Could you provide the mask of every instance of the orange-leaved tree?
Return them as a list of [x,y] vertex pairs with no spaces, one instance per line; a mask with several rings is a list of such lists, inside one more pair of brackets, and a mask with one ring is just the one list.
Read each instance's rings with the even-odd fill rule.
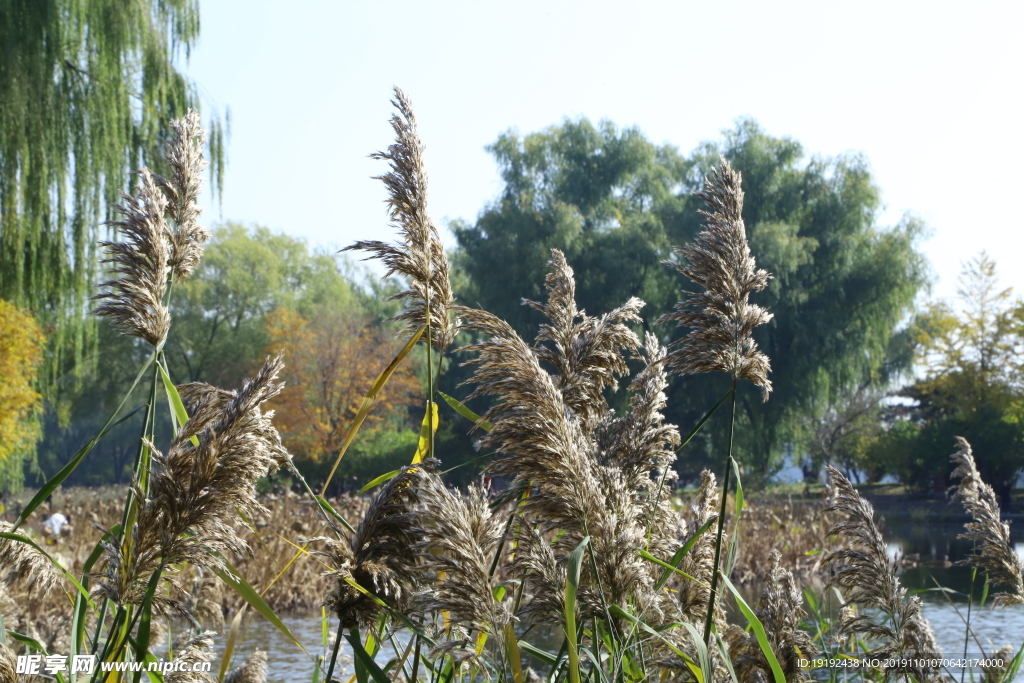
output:
[[[267,326],[270,338],[269,353],[285,353],[285,389],[273,403],[276,410],[275,424],[282,433],[289,449],[298,456],[316,460],[333,457],[338,451],[367,392],[378,375],[400,350],[401,344],[392,334],[361,312],[323,306],[306,316],[285,308],[278,308],[267,316]],[[422,389],[411,364],[407,362],[399,366],[381,392],[361,431],[379,429],[383,421],[408,419],[407,406],[420,404],[422,397]]]
[[34,445],[39,433],[37,414],[41,399],[34,386],[39,366],[43,358],[42,351],[46,339],[39,325],[31,314],[0,298],[0,487],[8,490],[19,489],[23,480],[22,461]]

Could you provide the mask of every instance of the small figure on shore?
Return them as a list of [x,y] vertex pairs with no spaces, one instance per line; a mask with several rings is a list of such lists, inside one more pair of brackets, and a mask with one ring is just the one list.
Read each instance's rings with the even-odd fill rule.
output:
[[69,525],[72,520],[59,512],[55,512],[42,523],[44,531],[56,541],[59,541],[62,529]]

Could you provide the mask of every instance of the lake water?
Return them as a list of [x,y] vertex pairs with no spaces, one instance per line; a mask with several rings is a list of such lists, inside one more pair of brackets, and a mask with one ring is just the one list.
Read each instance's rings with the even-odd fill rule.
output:
[[[900,553],[917,564],[904,569],[900,576],[902,584],[912,591],[927,591],[919,593],[924,605],[924,611],[947,658],[962,656],[965,650],[965,623],[970,593],[974,596],[970,619],[972,634],[967,643],[966,650],[970,658],[979,657],[982,651],[990,655],[1007,643],[1017,650],[1024,644],[1024,604],[993,610],[990,602],[982,610],[976,607],[982,588],[981,581],[976,578],[972,586],[972,568],[954,564],[973,553],[973,542],[957,538],[964,530],[962,525],[947,524],[893,523],[883,531],[891,554]],[[1010,524],[1011,538],[1018,555],[1024,557],[1024,527]],[[936,589],[936,584],[957,592],[944,594]],[[1024,682],[1024,672],[1015,679]]]
[[[968,605],[967,595],[971,592],[971,569],[949,564],[967,556],[972,551],[971,543],[955,538],[963,529],[957,525],[940,525],[890,524],[884,531],[891,553],[900,553],[913,559],[915,566],[908,567],[901,574],[901,582],[911,591],[918,591],[924,605],[924,611],[947,658],[960,657],[964,652],[965,627]],[[323,652],[321,616],[318,612],[307,615],[283,617],[284,622],[310,654],[306,655],[270,624],[260,619],[252,619],[244,627],[235,657],[236,665],[257,646],[268,653],[269,681],[311,681],[317,655],[329,659],[330,653]],[[1024,605],[995,610],[988,604],[982,609],[977,609],[977,598],[982,587],[976,581],[970,619],[973,636],[967,643],[968,657],[979,657],[982,651],[990,655],[1006,643],[1019,649],[1024,641]],[[344,640],[336,676],[346,682],[352,673],[351,652]],[[957,592],[946,596],[935,589],[936,583]],[[1024,555],[1024,539],[1014,536],[1018,553]],[[376,660],[382,663],[392,656],[390,649],[386,648]],[[1024,683],[1024,673],[1016,679]],[[223,639],[219,639],[218,647],[223,647]],[[214,661],[219,664],[219,654]]]

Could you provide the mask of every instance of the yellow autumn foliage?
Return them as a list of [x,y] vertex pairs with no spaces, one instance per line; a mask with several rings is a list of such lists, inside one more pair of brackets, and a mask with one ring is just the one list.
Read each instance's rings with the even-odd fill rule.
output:
[[43,357],[44,335],[38,323],[31,314],[0,298],[0,461],[6,461],[20,449],[34,442],[38,434],[34,418],[42,397],[33,387],[39,366]]

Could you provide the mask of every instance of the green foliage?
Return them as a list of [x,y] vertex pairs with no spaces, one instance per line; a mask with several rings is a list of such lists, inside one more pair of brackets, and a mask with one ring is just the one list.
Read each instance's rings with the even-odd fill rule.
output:
[[[263,362],[270,339],[265,316],[280,306],[311,314],[326,302],[343,310],[361,311],[362,303],[375,294],[361,292],[346,261],[333,255],[311,251],[304,241],[259,227],[249,228],[229,223],[215,229],[197,270],[187,279],[174,285],[170,306],[174,322],[174,334],[169,337],[165,350],[171,378],[176,382],[204,381],[219,386],[235,386]],[[44,436],[39,445],[39,476],[52,475],[98,430],[132,382],[136,369],[152,351],[132,338],[120,336],[104,321],[98,328],[99,352],[93,360],[95,372],[87,382],[76,383],[73,376],[64,376],[59,385],[59,399],[44,417]],[[73,473],[67,484],[126,482],[136,446],[141,415],[115,428],[97,447],[98,452]],[[156,415],[158,433],[169,434],[170,426],[162,390]],[[138,393],[129,405],[137,405],[147,399]]]
[[279,306],[309,315],[324,301],[343,309],[359,306],[345,261],[327,253],[311,252],[304,240],[271,231],[263,227],[246,228],[236,223],[228,223],[216,229],[196,271],[183,283],[175,285],[170,302],[176,333],[169,339],[166,349],[172,375],[178,381],[206,381],[219,386],[235,384],[261,362],[270,339],[264,317]]
[[[771,137],[752,121],[742,121],[718,143],[707,143],[686,158],[671,146],[656,147],[634,129],[618,130],[608,122],[596,127],[583,118],[522,137],[506,132],[491,147],[506,185],[501,197],[472,224],[453,224],[460,249],[454,260],[469,281],[458,298],[501,315],[524,335],[530,335],[538,322],[534,311],[516,304],[519,297],[538,299],[549,248],[561,248],[576,272],[578,302],[588,311],[609,310],[633,294],[646,300],[645,319],[667,312],[693,283],[681,282],[661,261],[670,257],[669,246],[687,244],[700,230],[699,200],[692,195],[721,154],[743,175],[744,214],[753,253],[775,279],[754,301],[774,312],[774,319],[754,332],[755,340],[772,360],[774,392],[765,406],[756,390],[741,386],[738,398],[738,455],[756,481],[776,469],[784,444],[805,437],[806,414],[822,414],[862,383],[882,383],[899,367],[892,342],[925,280],[925,263],[915,246],[922,224],[909,218],[890,230],[875,225],[880,198],[864,158],[854,155],[806,160],[802,146],[792,139]],[[685,427],[694,423],[724,390],[724,378],[700,375],[675,382],[670,389],[669,419]],[[729,424],[720,417],[680,465],[690,477],[708,463],[708,453],[724,446]],[[680,331],[656,329],[666,341]]]
[[876,459],[890,462],[902,481],[920,492],[944,489],[951,467],[948,457],[957,436],[964,436],[974,448],[978,469],[999,495],[1004,506],[1010,503],[1010,490],[1024,466],[1024,391],[1021,387],[1024,365],[1018,353],[1024,341],[1024,302],[1013,298],[1012,290],[999,288],[995,264],[984,252],[966,265],[960,279],[958,307],[935,303],[918,316],[912,329],[919,379],[901,391],[913,405],[896,412],[898,418],[875,450]]
[[[0,191],[0,296],[34,311],[46,328],[55,330],[43,389],[50,387],[68,359],[80,360],[86,344],[85,301],[96,272],[95,248],[104,207],[117,201],[130,173],[145,163],[159,172],[164,168],[161,146],[168,137],[167,122],[199,106],[195,88],[173,64],[179,52],[188,51],[198,38],[199,16],[197,0],[119,2],[115,0],[10,0],[0,3]],[[218,121],[211,119],[210,154],[215,187],[219,187],[223,164],[223,130]]]

